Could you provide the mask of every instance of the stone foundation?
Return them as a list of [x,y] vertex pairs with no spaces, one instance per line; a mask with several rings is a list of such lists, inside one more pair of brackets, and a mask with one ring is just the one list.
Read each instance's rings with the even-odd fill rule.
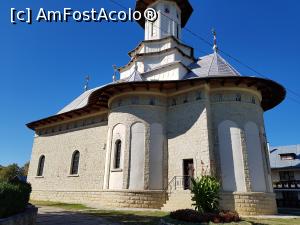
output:
[[222,193],[221,198],[220,205],[221,203],[221,209],[228,210],[235,210],[241,215],[247,216],[252,215],[272,215],[277,214],[276,196],[272,193]]
[[33,191],[31,195],[31,199],[33,200],[61,202],[66,203],[87,204],[85,205],[101,208],[139,208],[160,209],[166,201],[166,193],[163,191]]

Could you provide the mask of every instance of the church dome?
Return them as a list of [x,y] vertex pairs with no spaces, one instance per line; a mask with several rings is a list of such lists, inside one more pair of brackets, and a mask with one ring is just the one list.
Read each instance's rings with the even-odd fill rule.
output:
[[201,77],[228,76],[241,76],[241,74],[231,65],[223,58],[216,52],[213,52],[215,53],[206,56],[200,57],[196,62],[189,66],[191,67],[189,68],[193,71],[187,75],[184,79],[194,78]]

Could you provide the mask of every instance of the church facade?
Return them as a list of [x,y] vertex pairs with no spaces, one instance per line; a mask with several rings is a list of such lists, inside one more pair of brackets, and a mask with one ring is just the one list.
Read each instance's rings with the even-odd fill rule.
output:
[[193,48],[181,42],[181,31],[194,11],[188,0],[153,0],[143,1],[137,0],[136,9],[142,12],[151,7],[157,11],[159,17],[155,22],[147,21],[139,21],[145,32],[145,40],[129,53],[130,62],[119,69],[120,79],[115,78],[112,83],[86,91],[55,115],[27,124],[35,133],[34,141],[28,179],[33,189],[31,198],[35,200],[47,200],[63,202],[80,203],[115,208],[151,208],[169,210],[191,207],[190,192],[190,178],[205,175],[215,175],[222,183],[221,204],[222,209],[235,210],[244,215],[273,214],[277,212],[275,197],[273,192],[263,113],[281,103],[285,97],[285,89],[275,81],[249,76],[243,76],[236,70],[219,54],[216,38],[212,54],[195,59]]

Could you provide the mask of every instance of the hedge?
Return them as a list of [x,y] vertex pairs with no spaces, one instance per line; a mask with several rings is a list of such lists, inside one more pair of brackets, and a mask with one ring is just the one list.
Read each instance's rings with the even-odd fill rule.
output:
[[14,183],[0,182],[0,218],[5,218],[24,211],[26,208],[28,204],[30,196],[31,190],[31,185],[27,183],[15,182]]

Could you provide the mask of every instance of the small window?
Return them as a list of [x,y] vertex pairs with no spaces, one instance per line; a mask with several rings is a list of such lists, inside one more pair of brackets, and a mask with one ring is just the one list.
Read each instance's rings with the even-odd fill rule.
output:
[[151,22],[150,23],[151,37],[155,36],[154,35],[154,24],[155,23]]
[[118,103],[118,107],[122,106],[122,100],[119,100]]
[[200,91],[196,93],[196,100],[201,100],[202,98],[202,93]]
[[170,12],[169,8],[167,7],[165,7],[165,13],[169,14]]
[[188,97],[186,95],[183,102],[184,104],[188,103]]
[[295,160],[296,159],[296,155],[293,153],[289,153],[285,154],[280,154],[281,161],[282,160]]
[[255,97],[252,97],[251,99],[251,103],[254,104],[256,104],[256,100]]
[[241,94],[236,94],[236,101],[242,102],[241,101],[242,99]]
[[79,163],[80,157],[80,153],[79,151],[75,151],[73,154],[72,158],[71,169],[71,175],[77,175],[79,170]]
[[281,171],[279,172],[280,180],[283,181],[290,181],[295,180],[295,175],[293,171]]
[[156,102],[155,98],[151,98],[149,103],[151,104],[149,105],[155,105],[156,103]]
[[222,102],[223,100],[223,95],[222,94],[218,94],[217,96],[217,100],[218,102]]
[[172,99],[171,107],[172,106],[176,106],[177,104],[176,99]]
[[114,169],[120,169],[121,165],[120,162],[121,164],[121,150],[122,144],[121,140],[117,140],[115,144],[115,150],[114,165]]
[[45,157],[46,156],[42,155],[39,160],[38,168],[37,175],[38,176],[43,176],[44,167],[45,161]]

